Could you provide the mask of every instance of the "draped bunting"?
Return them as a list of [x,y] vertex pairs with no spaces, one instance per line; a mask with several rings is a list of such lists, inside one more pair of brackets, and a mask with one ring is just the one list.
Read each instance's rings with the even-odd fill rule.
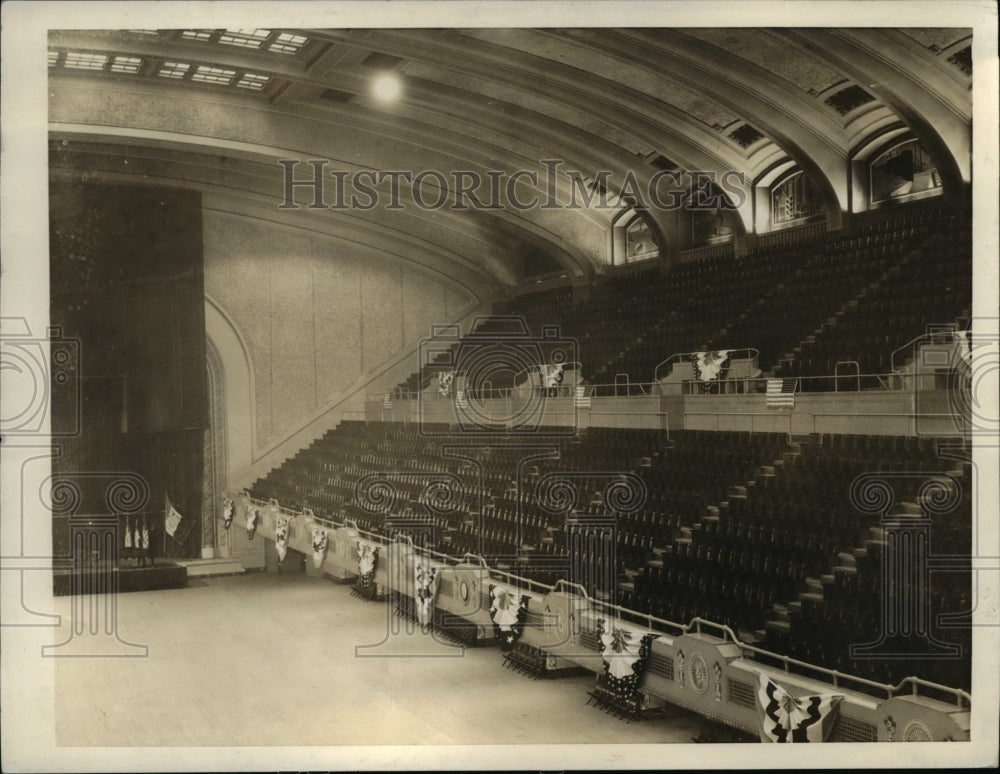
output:
[[717,391],[718,387],[717,381],[729,366],[731,353],[730,349],[715,351],[697,352],[691,354],[692,363],[694,375],[699,382],[700,389],[704,393]]
[[424,567],[419,561],[415,567],[416,592],[415,597],[417,616],[421,626],[425,628],[429,626],[431,622],[438,583],[437,568],[433,567]]
[[446,371],[448,372],[440,372],[437,374],[438,386],[438,392],[442,397],[446,397],[450,396],[454,378],[454,372]]
[[256,531],[259,514],[257,507],[251,504],[247,506],[246,515],[246,527],[247,535],[250,540],[253,540]]
[[637,700],[638,684],[648,664],[650,653],[650,643],[659,636],[654,633],[647,633],[641,636],[634,632],[615,626],[609,626],[605,619],[597,619],[596,630],[601,643],[601,653],[604,659],[604,676],[607,682],[607,688],[619,702],[631,702]]
[[145,517],[143,517],[141,529],[141,543],[142,549],[147,550],[150,548],[150,536]]
[[289,533],[289,521],[288,517],[282,515],[277,517],[275,529],[275,546],[280,565],[286,557],[287,552]]
[[314,566],[318,569],[322,567],[328,545],[328,534],[326,530],[320,527],[314,527],[312,530],[312,540],[313,560]]
[[530,599],[527,595],[519,595],[515,593],[491,584],[489,590],[491,600],[490,615],[502,651],[506,652],[511,651],[523,632],[524,620]]
[[761,726],[760,737],[762,742],[787,743],[822,742],[827,738],[836,718],[843,696],[838,694],[827,694],[795,697],[779,686],[764,673],[755,670],[757,679],[757,709]]
[[361,589],[368,591],[373,584],[379,553],[379,547],[372,544],[359,541],[357,546],[359,554],[358,563],[358,579],[357,586]]
[[226,496],[223,500],[223,511],[224,525],[225,529],[229,529],[234,517],[234,501]]
[[165,530],[167,534],[177,542],[183,542],[176,538],[176,531],[184,517],[179,512],[172,504],[168,495],[165,494]]
[[564,364],[544,364],[540,366],[541,384],[546,388],[554,388],[559,386],[563,380]]
[[133,544],[132,535],[131,525],[130,520],[126,516],[126,522],[124,538],[124,547],[128,549],[132,548]]

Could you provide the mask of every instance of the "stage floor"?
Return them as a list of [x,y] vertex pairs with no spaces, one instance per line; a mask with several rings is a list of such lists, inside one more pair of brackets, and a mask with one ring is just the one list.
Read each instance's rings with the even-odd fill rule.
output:
[[[595,679],[591,675],[536,681],[505,669],[499,647],[463,649],[415,632],[386,637],[389,625],[407,626],[382,604],[352,598],[350,587],[303,575],[260,574],[192,580],[187,589],[121,595],[117,605],[119,639],[148,647],[148,658],[55,658],[56,744],[70,746],[470,745],[688,743],[699,734],[701,718],[679,710],[641,722],[626,723],[586,704]],[[64,621],[52,640],[58,643],[70,634],[71,597],[53,600]],[[517,769],[517,755],[496,764]]]
[[[119,593],[183,588],[187,585],[188,579],[187,569],[167,559],[157,558],[154,563],[148,563],[142,566],[125,564],[111,570],[116,577]],[[53,566],[53,595],[58,596],[70,595],[77,593],[76,589],[85,589],[84,594],[95,588],[103,588],[108,579],[91,577],[87,578],[77,578],[74,585],[74,571],[71,561]],[[107,572],[102,569],[97,572]]]

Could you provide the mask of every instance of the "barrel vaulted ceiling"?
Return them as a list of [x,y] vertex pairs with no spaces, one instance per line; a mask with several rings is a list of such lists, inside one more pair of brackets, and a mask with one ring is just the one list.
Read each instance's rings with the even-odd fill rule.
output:
[[[566,207],[573,190],[569,170],[590,186],[601,171],[612,202],[630,175],[642,187],[663,170],[743,174],[729,198],[743,203],[733,221],[737,233],[754,231],[754,188],[797,166],[819,188],[831,228],[857,206],[850,163],[896,136],[916,136],[934,159],[946,192],[967,186],[971,176],[971,30],[963,29],[682,28],[602,29],[483,29],[315,29],[50,31],[49,40],[51,166],[53,173],[105,180],[139,180],[202,190],[206,208],[234,212],[327,235],[334,240],[415,264],[485,299],[503,296],[521,281],[521,263],[528,252],[548,254],[573,278],[587,279],[609,263],[610,231],[619,207]],[[380,207],[312,209],[313,191],[301,185],[293,190],[298,207],[284,207],[284,170],[279,160],[298,160],[296,180],[311,178],[310,159],[327,159],[324,204],[336,197],[331,172],[440,170],[453,198],[455,169],[509,178],[520,170],[539,174],[538,187],[522,181],[518,197],[546,200],[552,183],[558,207],[448,208],[417,207],[403,184],[399,208],[386,208],[389,184],[378,185]],[[391,70],[403,88],[397,101],[384,101],[372,95],[372,78]],[[673,215],[653,207],[650,211],[672,250]],[[428,178],[423,199],[436,199],[438,178]]]

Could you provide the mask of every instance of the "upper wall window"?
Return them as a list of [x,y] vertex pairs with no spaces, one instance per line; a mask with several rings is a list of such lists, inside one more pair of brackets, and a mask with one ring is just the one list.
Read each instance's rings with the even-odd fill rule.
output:
[[932,194],[942,187],[941,178],[931,157],[916,139],[912,139],[896,146],[878,156],[870,165],[870,183],[871,199],[873,203],[915,197],[920,194]]
[[642,218],[636,217],[629,224],[626,229],[626,235],[627,253],[626,262],[630,263],[657,257],[659,253],[659,249],[656,243],[652,229]]
[[771,189],[771,218],[774,225],[790,223],[795,221],[809,218],[823,213],[822,202],[818,191],[810,179],[801,171],[792,175]]
[[615,265],[623,265],[651,259],[659,258],[661,254],[659,242],[655,230],[642,214],[633,210],[624,214],[618,219],[613,228],[613,261]]

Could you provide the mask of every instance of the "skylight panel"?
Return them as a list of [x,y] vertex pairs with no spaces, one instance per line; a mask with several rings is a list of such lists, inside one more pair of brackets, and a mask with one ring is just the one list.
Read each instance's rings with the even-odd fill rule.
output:
[[274,41],[268,47],[269,51],[286,54],[295,54],[305,45],[308,40],[305,36],[282,32],[278,34]]
[[253,90],[260,90],[264,88],[271,79],[268,75],[247,72],[241,76],[236,85],[236,87]]
[[74,69],[93,70],[103,70],[108,60],[107,54],[100,54],[85,52],[67,52],[65,60],[65,67]]
[[157,74],[160,77],[179,79],[184,78],[187,73],[190,69],[191,65],[186,63],[166,61],[162,63]]
[[111,72],[133,74],[138,73],[143,60],[138,57],[115,55],[112,61],[111,68]]
[[243,47],[248,48],[261,49],[268,39],[271,34],[271,30],[261,29],[250,29],[228,30],[223,31],[219,38],[219,43]]
[[198,65],[191,78],[194,81],[227,85],[231,83],[236,74],[236,70],[205,65]]

